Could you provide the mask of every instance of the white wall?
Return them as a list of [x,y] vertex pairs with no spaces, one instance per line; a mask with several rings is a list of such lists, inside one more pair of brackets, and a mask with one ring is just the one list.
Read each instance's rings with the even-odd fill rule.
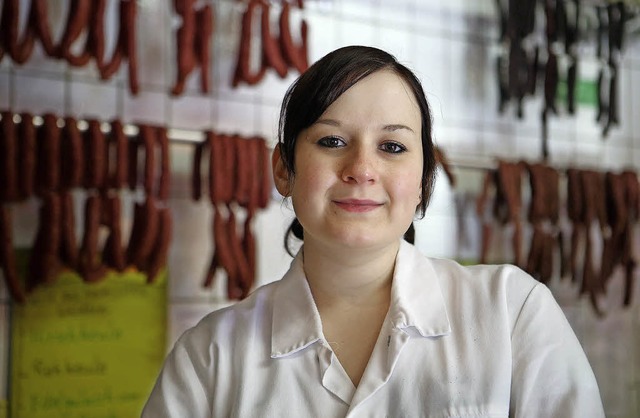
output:
[[[442,3],[416,0],[307,0],[304,15],[310,26],[310,61],[314,61],[330,51],[347,44],[363,44],[385,48],[419,74],[434,111],[436,141],[453,161],[489,166],[495,157],[534,160],[540,158],[540,98],[527,100],[524,121],[515,121],[512,107],[503,115],[498,115],[494,60],[498,52],[496,19],[493,0],[450,0]],[[5,58],[0,64],[0,108],[41,114],[49,111],[79,118],[96,117],[105,121],[117,117],[126,122],[150,122],[180,129],[199,131],[210,128],[220,132],[262,136],[275,140],[280,99],[296,75],[292,74],[282,81],[271,71],[258,86],[233,89],[230,84],[238,44],[240,19],[244,6],[234,0],[215,1],[216,27],[212,58],[212,93],[203,96],[198,90],[198,75],[191,76],[185,94],[175,99],[168,94],[175,76],[173,28],[177,25],[170,1],[139,0],[138,50],[141,91],[137,98],[129,95],[125,68],[111,82],[99,83],[94,66],[76,70],[44,57],[38,45],[34,58],[19,68]],[[640,416],[640,351],[638,347],[640,300],[629,310],[620,309],[620,277],[615,277],[608,292],[609,314],[603,319],[596,319],[587,301],[578,299],[575,287],[555,279],[551,286],[580,339],[598,376],[609,417]],[[191,202],[188,189],[191,148],[179,142],[171,146],[173,169],[170,205],[174,213],[174,239],[170,256],[170,343],[187,327],[211,310],[225,305],[222,276],[213,290],[200,287],[212,248],[208,233],[211,211],[207,204]],[[601,128],[594,123],[595,109],[582,106],[575,117],[552,117],[550,123],[551,163],[564,167],[572,164],[602,169],[640,166],[640,43],[637,36],[628,42],[620,74],[621,127],[615,128],[606,142],[601,139]],[[473,259],[478,254],[478,225],[473,213],[473,199],[479,190],[481,171],[458,168],[459,185],[453,190],[441,175],[433,202],[425,219],[417,223],[417,245],[428,255]],[[292,212],[275,196],[268,208],[256,218],[260,285],[279,278],[290,262],[282,246],[283,235]],[[592,47],[585,46],[581,76],[593,80],[597,67]],[[70,0],[49,3],[58,35]],[[20,236],[28,242],[30,234],[28,221],[21,225]],[[115,1],[109,1],[111,17],[115,10]],[[460,219],[454,214],[461,210],[465,213]]]

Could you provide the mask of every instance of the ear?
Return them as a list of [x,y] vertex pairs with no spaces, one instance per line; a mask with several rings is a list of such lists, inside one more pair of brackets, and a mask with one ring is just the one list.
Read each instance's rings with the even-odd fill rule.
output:
[[272,158],[272,169],[274,184],[279,193],[284,197],[287,197],[290,193],[290,178],[289,173],[282,159],[280,148],[280,144],[277,144],[273,151]]

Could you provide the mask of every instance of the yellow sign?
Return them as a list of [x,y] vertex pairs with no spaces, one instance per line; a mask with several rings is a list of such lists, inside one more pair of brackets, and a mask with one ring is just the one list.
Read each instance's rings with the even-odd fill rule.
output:
[[30,294],[25,305],[14,305],[11,320],[11,379],[9,413],[10,418],[126,418],[139,416],[160,369],[165,354],[166,334],[166,271],[161,273],[154,284],[148,285],[144,274],[132,271],[123,274],[111,273],[101,282],[89,284],[84,282],[74,272],[64,272],[53,284],[40,286]]

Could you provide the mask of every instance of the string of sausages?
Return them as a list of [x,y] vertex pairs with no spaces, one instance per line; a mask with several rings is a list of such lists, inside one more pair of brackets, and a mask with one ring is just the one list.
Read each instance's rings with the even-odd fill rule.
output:
[[[203,287],[212,287],[218,270],[226,272],[227,280],[227,297],[232,300],[242,299],[248,295],[255,281],[256,271],[256,245],[252,227],[254,216],[257,210],[267,206],[271,188],[269,153],[264,139],[259,137],[242,137],[238,135],[226,135],[207,131],[205,141],[195,144],[193,154],[192,189],[192,198],[196,201],[201,200],[203,193],[203,171],[208,182],[207,190],[213,210],[212,235],[214,251],[203,282]],[[244,223],[239,225],[238,218],[244,215]],[[208,163],[208,170],[203,170],[203,161]]]
[[[31,56],[36,41],[39,41],[46,55],[51,58],[65,60],[72,66],[77,67],[86,66],[93,58],[102,80],[108,80],[116,73],[124,59],[128,59],[129,79],[129,88],[132,94],[137,94],[139,87],[137,72],[136,36],[135,27],[137,8],[135,0],[119,0],[119,31],[115,49],[110,58],[105,57],[105,12],[106,0],[70,0],[66,21],[61,37],[56,43],[53,39],[48,19],[48,2],[44,0],[31,0],[27,23],[20,34],[20,5],[26,3],[19,0],[5,0],[3,4],[0,22],[0,61],[5,53],[17,64],[24,64]],[[83,46],[77,46],[79,42],[84,42]],[[82,51],[78,53],[72,52],[78,50]]]
[[[16,115],[4,110],[0,124],[0,267],[13,300],[25,302],[27,292],[42,284],[51,283],[63,269],[75,270],[87,283],[103,280],[110,269],[121,272],[132,266],[146,273],[149,282],[154,282],[158,272],[166,263],[171,235],[171,215],[165,204],[169,191],[169,148],[166,128],[139,124],[139,135],[130,138],[125,135],[122,123],[117,120],[104,124],[95,119],[89,120],[87,129],[81,130],[73,117],[61,119],[52,114],[42,115],[43,123],[37,126],[33,122],[33,116],[27,113]],[[19,280],[13,247],[10,204],[23,201],[31,198],[39,199],[40,207],[36,236],[30,253],[24,285]],[[145,196],[144,203],[136,203],[132,231],[127,244],[123,246],[121,192],[127,187],[132,190],[143,188]],[[75,197],[72,192],[78,189],[84,189],[84,225],[81,242],[76,241]],[[144,175],[138,178],[137,161],[144,157]],[[99,247],[99,236],[102,231],[108,235],[103,247]],[[109,129],[103,130],[105,124]]]
[[[542,136],[542,155],[545,159],[549,156],[548,143],[548,115],[561,115],[561,110],[557,103],[560,80],[565,79],[566,111],[569,115],[575,114],[578,70],[578,42],[589,37],[581,32],[586,26],[581,23],[584,16],[584,3],[579,0],[545,0],[540,2],[544,18],[544,36],[538,36],[534,30],[536,26],[536,0],[495,0],[500,24],[500,37],[501,51],[496,62],[497,84],[499,95],[498,110],[502,114],[511,100],[515,100],[517,118],[523,118],[523,102],[526,97],[536,95],[538,77],[543,81],[543,105],[541,110]],[[596,120],[602,127],[603,138],[606,138],[611,128],[619,124],[617,81],[618,68],[624,47],[625,26],[635,11],[623,1],[611,1],[604,5],[594,5],[593,10],[598,19],[595,33],[597,57],[600,62],[600,68],[597,80],[598,108]],[[569,65],[561,65],[564,60]]]
[[[623,271],[625,283],[622,304],[628,307],[631,303],[636,262],[633,249],[634,229],[638,221],[640,206],[640,186],[637,173],[631,170],[602,172],[592,170],[569,168],[564,174],[566,189],[564,194],[560,187],[562,177],[559,171],[542,163],[519,163],[499,161],[497,168],[487,171],[482,190],[477,199],[477,212],[482,222],[482,240],[480,252],[480,263],[487,263],[492,239],[493,220],[487,215],[489,203],[492,199],[495,220],[501,225],[514,224],[513,249],[513,263],[521,267],[542,282],[548,283],[554,274],[570,278],[579,288],[579,295],[587,295],[597,315],[605,315],[600,300],[606,293],[607,284],[618,268]],[[529,202],[527,217],[531,227],[532,235],[525,264],[522,239],[521,212],[525,199]],[[570,238],[565,235],[560,225],[562,211],[561,196],[566,196],[566,217],[570,226]],[[521,184],[528,178],[531,193],[525,197]],[[560,266],[556,268],[554,260],[560,260]]]
[[618,69],[624,44],[624,30],[628,15],[624,2],[620,1],[610,3],[605,6],[600,6],[596,8],[598,19],[597,44],[597,57],[600,62],[600,68],[597,79],[598,105],[596,119],[602,126],[603,137],[607,137],[611,127],[619,124],[619,119],[617,101],[617,89]]
[[[259,83],[266,74],[267,69],[272,68],[280,78],[285,78],[290,68],[302,74],[308,67],[308,27],[305,20],[301,18],[300,29],[300,42],[297,46],[292,37],[290,18],[291,6],[288,1],[283,0],[280,13],[278,37],[272,34],[270,18],[271,10],[271,3],[265,0],[249,0],[246,4],[246,8],[242,17],[241,31],[236,65],[232,82],[233,88],[244,82],[250,86]],[[261,46],[257,62],[252,63],[252,42],[260,42]],[[254,35],[254,20],[259,13],[260,22],[260,37]],[[303,0],[296,0],[298,9],[303,9]]]

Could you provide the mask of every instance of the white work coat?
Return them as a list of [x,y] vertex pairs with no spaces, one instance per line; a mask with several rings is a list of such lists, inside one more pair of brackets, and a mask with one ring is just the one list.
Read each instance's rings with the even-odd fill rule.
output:
[[463,267],[453,261],[427,258],[413,246],[403,241],[396,259],[390,307],[369,362],[357,388],[352,383],[323,335],[320,317],[304,274],[301,253],[296,257],[283,279],[259,288],[244,301],[207,315],[199,324],[182,335],[168,357],[142,414],[143,418],[266,417],[423,417],[438,418],[461,417],[600,418],[604,413],[596,380],[578,340],[548,288],[514,266],[483,266]]

